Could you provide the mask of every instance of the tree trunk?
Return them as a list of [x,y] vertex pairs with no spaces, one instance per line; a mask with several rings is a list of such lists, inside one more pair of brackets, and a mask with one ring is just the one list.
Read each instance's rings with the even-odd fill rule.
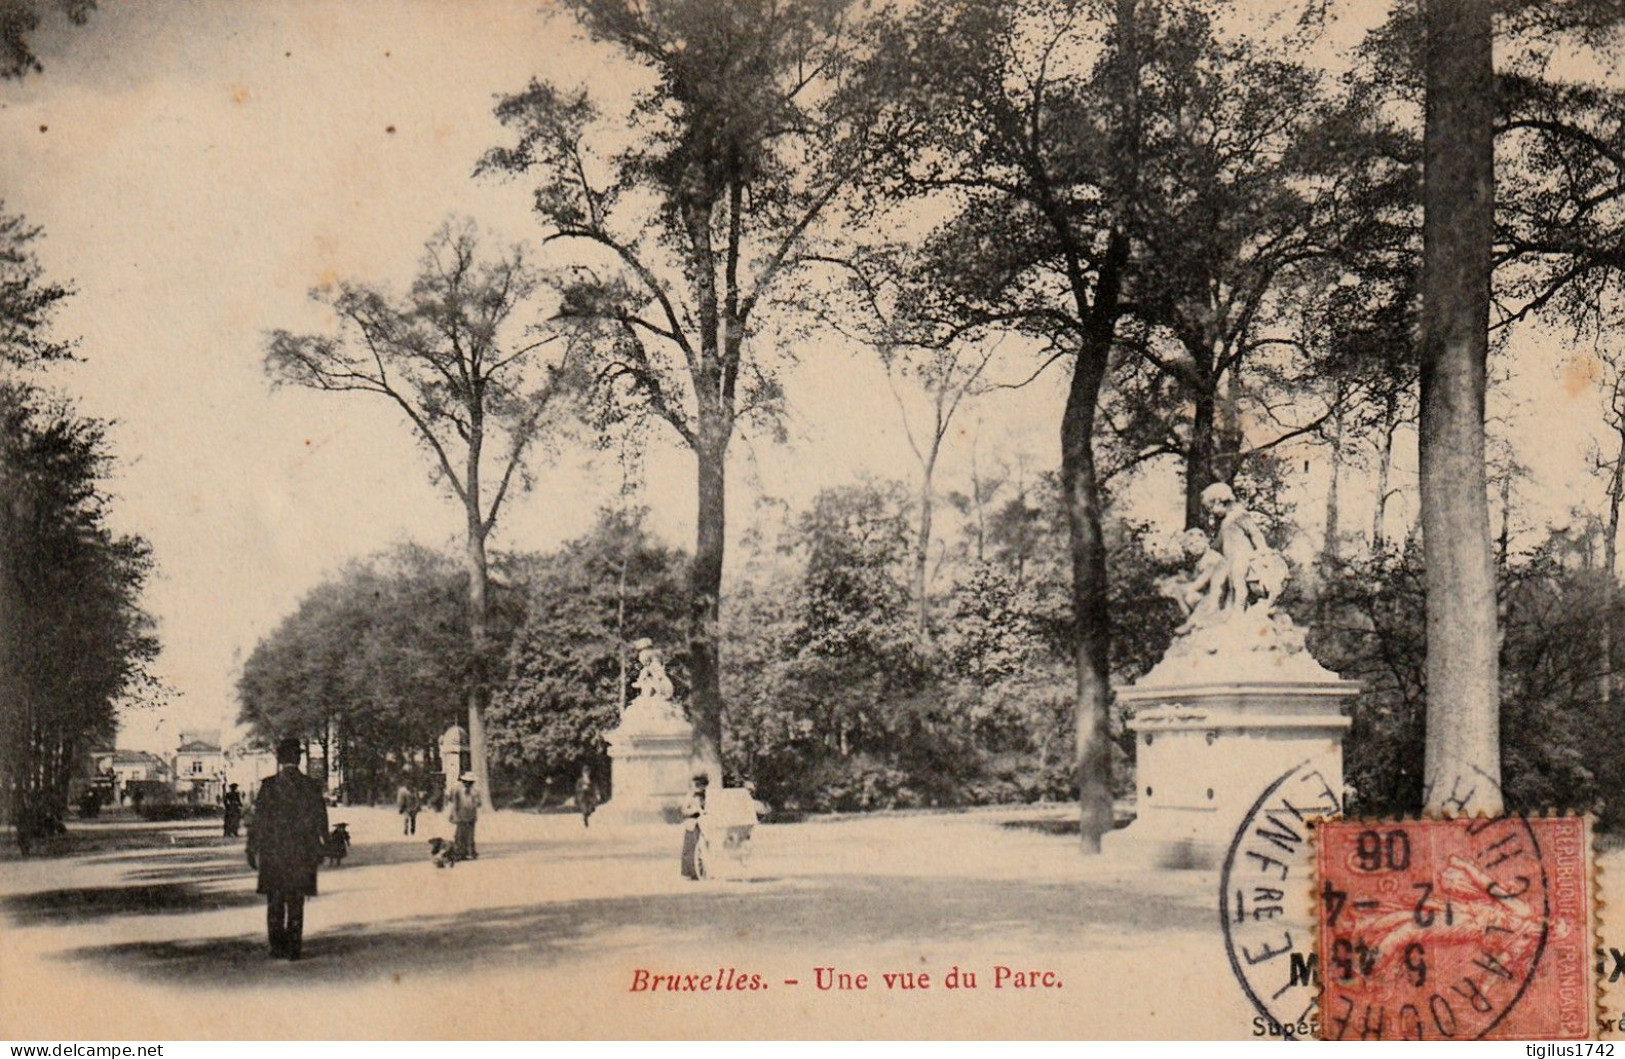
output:
[[1084,853],[1099,853],[1103,836],[1113,828],[1112,763],[1109,718],[1111,699],[1109,656],[1110,633],[1106,549],[1093,440],[1100,391],[1108,368],[1117,315],[1122,267],[1127,255],[1126,239],[1114,231],[1086,319],[1087,331],[1078,351],[1062,421],[1061,438],[1061,482],[1067,510],[1073,577],[1074,646],[1078,769],[1080,796],[1080,840]]
[[[986,545],[985,500],[983,493],[983,484],[980,477],[978,455],[980,432],[979,428],[972,445],[970,466],[972,489],[972,502],[974,513],[975,556],[978,564],[985,562]],[[1018,553],[1016,576],[1015,580],[1019,584],[1021,580],[1021,561]]]
[[937,456],[934,446],[928,458],[921,461],[922,475],[919,498],[920,511],[913,557],[913,574],[916,609],[916,636],[921,647],[930,642],[930,618],[928,588],[928,570],[934,510],[933,478]]
[[1606,535],[1604,542],[1604,565],[1609,593],[1613,592],[1617,583],[1617,545],[1622,505],[1625,501],[1625,422],[1615,429],[1619,442],[1610,477],[1608,492],[1608,519]]
[[1429,811],[1501,813],[1497,610],[1486,488],[1484,423],[1494,190],[1492,130],[1495,105],[1490,6],[1479,0],[1425,0],[1427,90],[1424,149],[1423,297],[1421,353],[1420,486],[1427,597],[1427,717],[1424,801]]
[[1089,350],[1080,351],[1071,382],[1062,425],[1062,484],[1067,503],[1073,577],[1073,601],[1075,629],[1076,715],[1080,798],[1080,836],[1085,853],[1099,853],[1102,836],[1113,827],[1113,803],[1111,787],[1108,581],[1105,546],[1093,446],[1093,431],[1099,393],[1105,372],[1105,357]]
[[9,431],[15,393],[7,386],[0,389],[0,773],[8,799],[5,818],[12,822],[19,847],[27,844],[24,825],[26,814],[25,778],[30,705],[22,680],[25,669],[20,663],[23,612],[17,579],[21,572],[16,561],[21,542],[22,497],[18,496],[21,476],[13,472],[14,460]]
[[723,705],[720,684],[720,657],[718,636],[725,533],[725,467],[727,435],[717,424],[701,423],[702,435],[696,448],[698,492],[696,548],[690,578],[689,662],[691,681],[691,717],[694,727],[694,754],[698,768],[709,774],[715,787],[722,784],[721,754]]
[[1205,385],[1194,392],[1191,433],[1186,450],[1185,529],[1204,529],[1208,521],[1201,499],[1203,491],[1215,481],[1214,463],[1216,400],[1215,392]]
[[1500,524],[1495,551],[1495,562],[1498,568],[1504,569],[1508,561],[1510,542],[1510,506],[1512,486],[1512,473],[1510,467],[1499,483]]
[[631,539],[629,534],[622,542],[622,555],[619,565],[617,599],[617,653],[619,672],[619,716],[624,716],[629,702],[628,641],[626,625],[627,595],[627,580],[631,549]]
[[1330,477],[1326,502],[1325,531],[1322,554],[1325,561],[1329,564],[1336,561],[1340,555],[1339,542],[1340,529],[1339,486],[1342,457],[1342,428],[1340,415],[1334,415],[1330,422],[1330,446],[1331,454]]
[[[1212,479],[1232,485],[1239,472],[1243,449],[1243,430],[1237,393],[1237,375],[1233,369],[1215,376],[1216,408],[1215,439],[1212,445]],[[1225,353],[1221,350],[1215,353],[1215,362],[1222,362]]]
[[1617,589],[1617,544],[1622,504],[1625,500],[1625,423],[1616,428],[1619,440],[1608,491],[1608,520],[1604,543],[1605,605],[1599,621],[1599,658],[1602,665],[1602,674],[1599,681],[1599,696],[1605,706],[1612,702],[1615,682],[1612,649],[1613,600]]
[[1386,548],[1386,516],[1395,434],[1397,430],[1397,401],[1394,395],[1389,395],[1384,422],[1384,445],[1379,457],[1377,481],[1371,538],[1373,551],[1380,552]]
[[488,666],[488,564],[484,529],[475,507],[470,511],[465,554],[469,583],[469,624],[471,653],[467,709],[470,758],[470,769],[476,777],[476,786],[489,810],[495,809],[493,792],[491,788],[484,715],[489,695]]

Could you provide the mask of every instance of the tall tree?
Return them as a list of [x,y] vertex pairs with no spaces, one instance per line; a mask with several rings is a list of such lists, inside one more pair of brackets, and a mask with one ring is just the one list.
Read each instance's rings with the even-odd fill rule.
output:
[[488,628],[488,542],[513,484],[529,485],[524,462],[573,383],[569,356],[547,362],[542,350],[554,340],[524,325],[519,315],[537,293],[540,281],[519,247],[490,259],[480,253],[478,229],[470,222],[448,223],[427,242],[416,280],[405,297],[392,297],[380,288],[348,282],[314,290],[311,296],[338,317],[339,328],[331,334],[301,335],[279,330],[269,336],[264,366],[275,382],[328,392],[373,394],[398,406],[417,440],[431,455],[434,472],[462,506],[465,524],[465,566],[468,578],[467,615],[471,651],[466,696],[472,765],[481,789],[490,792],[484,713],[490,694]]
[[0,703],[0,764],[19,846],[27,853],[31,839],[56,831],[66,812],[70,784],[85,750],[114,736],[118,702],[140,701],[152,682],[145,665],[158,653],[149,618],[139,608],[139,593],[152,567],[149,547],[138,538],[115,535],[107,527],[108,501],[102,485],[108,465],[103,423],[75,416],[70,406],[8,381],[0,385],[0,441],[6,454],[8,474],[0,481],[0,555],[5,555],[6,624],[0,628],[0,654],[6,662],[6,688]]
[[697,496],[696,540],[690,574],[689,658],[696,757],[719,777],[724,709],[720,684],[718,631],[725,551],[727,456],[735,432],[754,418],[771,420],[782,399],[765,318],[818,223],[856,174],[873,128],[842,87],[849,65],[848,0],[566,0],[588,34],[653,79],[653,86],[605,129],[598,106],[584,90],[566,90],[538,80],[498,104],[497,117],[519,135],[515,145],[489,151],[480,169],[536,178],[535,208],[550,240],[570,243],[576,266],[561,279],[562,306],[554,321],[592,359],[606,406],[613,414],[652,418],[670,428],[695,457]]
[[[1618,543],[1622,510],[1625,506],[1625,356],[1616,348],[1599,353],[1595,361],[1601,385],[1602,420],[1608,435],[1606,443],[1594,443],[1590,455],[1591,471],[1604,479],[1605,512],[1602,531],[1603,563],[1603,583],[1611,599],[1618,587]],[[1613,700],[1615,683],[1613,622],[1611,618],[1597,623],[1599,672],[1597,680],[1597,698],[1606,705]]]
[[[1136,290],[1140,313],[1172,340],[1147,342],[1138,352],[1177,379],[1188,394],[1185,464],[1187,526],[1205,523],[1200,494],[1212,481],[1232,481],[1245,458],[1323,426],[1343,409],[1330,399],[1314,419],[1286,424],[1273,438],[1249,438],[1243,422],[1263,423],[1276,413],[1245,373],[1259,357],[1314,363],[1328,355],[1327,344],[1297,333],[1301,305],[1371,256],[1383,256],[1414,236],[1415,170],[1418,160],[1412,137],[1384,119],[1379,99],[1359,86],[1339,89],[1328,77],[1262,41],[1228,39],[1210,17],[1191,13],[1166,38],[1173,75],[1151,83],[1141,99],[1149,114],[1141,195],[1136,202],[1143,282]],[[1312,380],[1314,369],[1300,365],[1294,373]]]
[[[1496,605],[1485,501],[1484,417],[1492,269],[1504,302],[1499,326],[1507,326],[1567,296],[1569,309],[1591,301],[1577,316],[1593,315],[1598,287],[1607,283],[1621,243],[1618,208],[1625,166],[1614,142],[1619,110],[1607,91],[1554,75],[1552,59],[1612,45],[1625,10],[1618,0],[1542,0],[1530,3],[1475,3],[1468,0],[1424,0],[1419,8],[1398,4],[1388,25],[1372,38],[1387,59],[1380,73],[1405,105],[1422,100],[1425,148],[1424,241],[1421,371],[1422,522],[1427,556],[1429,651],[1426,805],[1431,809],[1497,810],[1501,805]],[[1504,149],[1499,160],[1492,154],[1498,132]],[[1498,46],[1503,54],[1499,78],[1493,55]]]
[[1495,104],[1491,6],[1475,0],[1424,0],[1425,66],[1424,199],[1419,441],[1421,509],[1427,590],[1427,724],[1424,803],[1431,810],[1499,812],[1502,808],[1499,713],[1496,587],[1486,490],[1484,423],[1495,198],[1493,139]]
[[32,250],[40,232],[17,217],[0,215],[0,802],[8,803],[17,841],[26,853],[32,839],[56,829],[65,815],[72,776],[84,750],[113,736],[119,702],[149,702],[155,685],[146,667],[159,647],[138,600],[152,566],[150,550],[142,539],[114,534],[108,527],[109,500],[103,484],[110,466],[105,423],[78,416],[67,402],[50,396],[31,381],[50,362],[70,357],[74,346],[52,334],[52,316],[69,292],[64,285],[47,281]]
[[922,3],[899,11],[881,30],[889,39],[881,54],[908,58],[893,62],[887,92],[894,105],[922,119],[891,135],[887,180],[896,194],[946,210],[950,218],[924,242],[938,281],[967,325],[1025,333],[1043,347],[1044,364],[1066,362],[1072,372],[1060,428],[1062,486],[1067,500],[1072,588],[1080,826],[1084,851],[1098,852],[1101,836],[1112,827],[1108,581],[1095,427],[1132,270],[1132,207],[1138,188],[1145,122],[1139,97],[1147,77],[1167,74],[1156,46],[1167,26],[1160,12],[1137,0],[1053,5],[1004,0],[988,4]]
[[1593,469],[1606,478],[1607,527],[1604,542],[1604,567],[1609,584],[1616,584],[1618,573],[1617,553],[1621,511],[1625,504],[1625,356],[1616,350],[1603,357],[1603,422],[1610,434],[1609,445],[1610,453],[1599,445],[1593,456]]

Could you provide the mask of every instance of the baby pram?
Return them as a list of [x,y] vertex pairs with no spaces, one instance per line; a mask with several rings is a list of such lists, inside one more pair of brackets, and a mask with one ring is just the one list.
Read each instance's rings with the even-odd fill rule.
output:
[[757,820],[757,804],[746,788],[721,788],[707,793],[703,810],[697,819],[699,838],[695,851],[695,870],[698,878],[736,878],[742,873],[749,858],[752,833]]

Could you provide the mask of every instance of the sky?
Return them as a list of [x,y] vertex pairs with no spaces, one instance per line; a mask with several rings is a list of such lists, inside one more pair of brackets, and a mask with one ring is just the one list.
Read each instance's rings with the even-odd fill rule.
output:
[[[367,397],[271,388],[261,365],[266,331],[321,329],[327,323],[306,292],[338,277],[406,287],[424,241],[448,215],[471,216],[497,241],[540,240],[527,185],[471,177],[482,152],[508,139],[491,114],[496,95],[521,89],[532,75],[614,91],[627,76],[534,4],[512,0],[285,2],[110,0],[81,28],[49,26],[39,42],[46,73],[0,86],[0,135],[11,149],[0,160],[4,206],[45,229],[37,250],[49,278],[71,282],[77,293],[58,319],[58,333],[80,338],[80,361],[49,376],[86,414],[113,419],[115,525],[150,539],[160,569],[145,594],[165,648],[156,671],[177,694],[165,710],[126,715],[120,745],[167,749],[181,728],[231,728],[237,709],[233,688],[243,659],[304,594],[345,563],[408,539],[450,548],[461,537],[460,509],[429,481],[427,462],[392,409]],[[747,439],[733,448],[731,522],[741,530],[760,489],[795,503],[862,470],[895,474],[911,460],[882,374],[855,352],[819,348],[802,351],[787,448]],[[583,532],[622,484],[613,458],[572,450],[539,466],[534,491],[509,505],[492,544],[507,549],[546,549]],[[692,545],[693,462],[656,435],[643,498],[662,537]],[[1019,423],[1051,424],[1053,396],[1043,385],[1005,401]]]
[[[38,41],[45,73],[0,85],[0,198],[46,231],[36,250],[50,279],[70,282],[78,293],[58,317],[58,334],[80,338],[80,362],[52,372],[48,381],[75,397],[84,413],[113,420],[115,526],[150,539],[160,568],[145,596],[165,647],[156,672],[175,692],[165,709],[126,715],[120,746],[167,750],[183,728],[232,728],[240,663],[302,596],[345,563],[407,540],[451,547],[462,533],[459,509],[429,481],[427,463],[390,407],[364,397],[272,389],[261,366],[266,331],[322,329],[325,321],[306,293],[339,277],[404,288],[424,241],[450,214],[472,217],[498,241],[540,240],[526,184],[471,177],[481,153],[508,138],[490,113],[497,94],[519,90],[533,76],[624,94],[628,71],[577,38],[568,22],[524,0],[104,0],[85,27],[48,26]],[[913,469],[896,405],[872,356],[814,337],[786,379],[792,409],[789,444],[746,439],[731,454],[730,527],[737,534],[762,492],[796,504],[859,473],[907,477]],[[1514,430],[1536,475],[1531,511],[1564,511],[1589,488],[1581,455],[1596,420],[1595,396],[1562,367],[1567,352],[1547,337],[1521,351]],[[500,549],[546,549],[582,532],[622,483],[613,459],[573,448],[539,463],[535,490],[508,508],[493,544]],[[1062,381],[1057,375],[1025,390],[988,395],[965,415],[944,456],[943,487],[962,488],[974,435],[981,458],[1023,459],[1034,472],[1055,467]],[[645,495],[656,531],[678,545],[693,543],[693,466],[688,456],[660,443],[649,457]],[[1144,505],[1154,518],[1178,519],[1176,484]],[[1346,518],[1356,523],[1368,498],[1346,487]],[[1312,480],[1302,509],[1316,504]]]

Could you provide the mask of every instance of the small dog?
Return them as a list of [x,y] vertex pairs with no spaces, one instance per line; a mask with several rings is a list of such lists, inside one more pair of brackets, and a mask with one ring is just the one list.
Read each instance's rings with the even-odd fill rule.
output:
[[456,863],[464,858],[457,850],[453,843],[443,838],[435,837],[428,840],[432,863],[438,868],[445,868],[454,867]]
[[335,823],[326,839],[325,854],[333,867],[339,866],[347,854],[351,840],[347,830],[347,824],[343,822]]

